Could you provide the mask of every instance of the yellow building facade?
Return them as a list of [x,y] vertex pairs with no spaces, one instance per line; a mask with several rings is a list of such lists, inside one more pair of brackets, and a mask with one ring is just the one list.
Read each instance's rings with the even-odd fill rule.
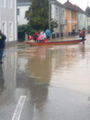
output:
[[72,5],[68,0],[65,4],[66,8],[65,15],[66,20],[65,33],[72,33],[73,31],[77,32],[77,23],[78,25],[77,20],[77,12],[74,5]]

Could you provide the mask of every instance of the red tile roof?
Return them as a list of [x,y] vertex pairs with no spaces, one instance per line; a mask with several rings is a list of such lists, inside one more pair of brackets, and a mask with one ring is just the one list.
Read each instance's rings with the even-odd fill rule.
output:
[[84,13],[85,15],[85,13],[79,6],[75,5],[74,5],[70,2],[69,1],[70,0],[67,0],[67,2],[64,3],[65,7],[74,11],[81,12],[79,13]]
[[76,11],[76,9],[74,5],[70,2],[69,1],[70,0],[66,0],[68,1],[64,3],[64,4],[66,7],[66,8]]
[[76,8],[78,12],[85,14],[85,11],[80,8],[79,6],[75,5],[74,5]]

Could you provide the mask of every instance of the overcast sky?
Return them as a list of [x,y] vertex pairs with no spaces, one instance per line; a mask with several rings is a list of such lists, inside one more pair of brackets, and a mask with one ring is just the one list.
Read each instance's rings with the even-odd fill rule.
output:
[[[69,0],[70,2],[77,5],[83,9],[84,11],[86,9],[87,5],[90,6],[90,0]],[[59,2],[64,3],[68,0],[58,0]]]

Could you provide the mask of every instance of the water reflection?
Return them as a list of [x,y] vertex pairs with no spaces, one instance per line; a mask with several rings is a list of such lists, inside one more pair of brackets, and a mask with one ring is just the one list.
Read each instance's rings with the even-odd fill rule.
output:
[[[46,119],[53,118],[51,114],[47,114],[50,112],[54,114],[52,115],[56,115],[55,118],[60,119],[56,117],[58,112],[58,117],[61,110],[62,118],[66,117],[67,113],[67,110],[69,115],[70,115],[72,111],[76,117],[77,112],[75,113],[75,111],[80,110],[82,110],[83,103],[83,102],[82,98],[87,105],[86,100],[87,96],[85,97],[83,93],[90,93],[90,85],[89,87],[90,81],[89,71],[90,61],[87,65],[87,59],[86,46],[84,45],[72,45],[68,46],[62,46],[42,47],[28,48],[22,53],[19,52],[18,61],[19,64],[17,74],[18,78],[17,79],[17,87],[26,91],[28,99],[28,106],[30,113],[29,112],[27,113],[30,119]],[[80,109],[79,110],[77,105],[81,105]],[[88,107],[85,106],[84,105],[83,109]],[[76,100],[78,100],[78,104],[77,104]],[[65,113],[65,116],[63,116],[63,113]],[[19,67],[23,65],[23,67]],[[70,110],[69,112],[68,110],[69,108]],[[81,113],[85,113],[83,112],[81,111]],[[88,78],[85,77],[88,76]],[[74,105],[74,107],[71,106]]]
[[51,65],[49,57],[47,57],[42,60],[42,57],[39,53],[40,57],[38,56],[37,58],[37,55],[31,59],[27,61],[29,62],[28,63],[26,67],[28,68],[26,70],[29,74],[29,72],[33,73],[33,74],[37,79],[38,77],[37,82],[43,82],[45,85],[45,83],[48,84],[50,80],[51,74],[51,66],[49,65]]
[[[29,103],[32,103],[28,105],[31,107],[29,107],[32,114],[32,115],[29,114],[31,113],[27,113],[26,112],[27,116],[32,116],[29,118],[32,119],[33,119],[34,116],[33,115],[35,111],[35,110],[39,112],[43,111],[47,100],[48,98],[48,87],[50,80],[51,73],[50,60],[48,56],[47,58],[47,52],[48,48],[44,47],[43,49],[39,48],[36,49],[36,51],[31,49],[32,50],[30,51],[29,50],[25,51],[28,52],[28,55],[27,57],[22,55],[22,57],[20,53],[19,52],[19,57],[18,61],[19,65],[18,64],[17,79],[17,88],[23,89],[27,89],[28,93],[27,91],[28,95],[27,96],[29,99],[30,100]],[[25,71],[22,71],[20,66],[22,66],[22,63],[27,66],[25,66]],[[23,60],[23,62],[19,62],[22,60]],[[27,63],[25,62],[27,59]],[[29,54],[29,52],[31,53],[32,54]],[[33,51],[32,53],[31,52],[32,51]]]
[[6,104],[6,103],[10,104],[10,103],[14,98],[14,94],[16,87],[16,65],[17,55],[15,51],[15,48],[11,49],[13,48],[9,49],[8,49],[5,54],[6,54],[6,57],[4,59],[4,63],[3,63],[1,67],[0,65],[0,74],[1,82],[0,86],[2,87],[2,90],[4,90],[2,94],[0,96],[0,104]]
[[17,57],[16,48],[9,48],[5,50],[5,53],[6,55],[3,60],[5,62],[1,65],[0,66],[0,120],[2,119],[3,120],[10,120],[14,111],[14,108],[16,104],[17,99],[15,98],[16,84],[16,69]]
[[81,44],[83,45],[80,45],[79,51],[81,52],[82,58],[85,58],[85,54],[86,50],[85,52],[86,48],[85,50],[85,44]]
[[[18,100],[21,95],[23,95],[27,96],[27,100],[25,102],[21,120],[25,118],[26,119],[40,119],[49,119],[48,115],[50,115],[52,119],[53,118],[51,114],[47,114],[53,110],[53,116],[55,112],[56,116],[58,116],[61,110],[62,112],[62,117],[64,112],[66,115],[69,107],[70,108],[71,106],[71,110],[69,113],[71,114],[72,110],[72,106],[71,101],[75,106],[75,112],[78,108],[78,104],[81,105],[81,109],[83,105],[83,100],[85,96],[83,96],[82,92],[89,93],[90,93],[90,78],[89,74],[90,68],[90,57],[89,50],[86,49],[86,45],[77,45],[75,46],[63,46],[41,47],[29,48],[22,50],[24,51],[19,51],[17,60],[17,53],[11,49],[9,49],[6,53],[6,57],[2,66],[0,66],[0,114],[3,114],[5,120],[6,120],[8,115],[10,120],[10,111],[14,111],[14,105],[16,106]],[[78,98],[79,103],[74,104],[77,99]],[[82,97],[75,95],[79,93]],[[87,105],[86,98],[84,99],[86,105]],[[59,111],[57,115],[56,111]],[[87,50],[88,52],[88,56],[87,54]],[[87,61],[88,58],[88,63]],[[56,87],[59,86],[58,88]],[[82,100],[82,105],[81,103]],[[4,108],[9,108],[7,109]],[[3,113],[1,112],[4,111]],[[25,115],[26,112],[26,117]]]
[[[82,81],[80,80],[84,80],[87,73],[88,72],[84,72],[83,76],[81,70],[81,69],[87,71],[86,65],[87,66],[87,57],[86,45],[80,44],[82,45],[77,45],[63,46],[41,47],[31,48],[26,51],[27,55],[28,53],[27,57],[25,56],[26,60],[27,58],[27,63],[25,67],[26,73],[28,73],[30,77],[31,75],[35,78],[35,84],[53,85],[57,84],[60,85],[71,88],[71,90],[73,85],[74,89],[80,90],[80,87],[76,87],[76,85],[74,85],[79,83],[77,83],[78,81],[81,85]],[[71,78],[75,77],[73,76],[77,76],[77,80]],[[81,90],[83,88],[82,86]],[[88,80],[87,82],[89,82]],[[84,89],[86,89],[85,87]]]
[[5,79],[4,81],[3,70],[2,65],[0,65],[0,93],[1,95],[5,87],[4,85]]
[[48,86],[46,85],[38,85],[34,83],[30,88],[31,101],[33,105],[34,103],[34,107],[40,111],[42,111],[42,110],[44,107],[46,103],[48,96]]
[[[57,73],[61,74],[63,72],[72,70],[73,66],[74,66],[85,57],[85,45],[80,45],[75,46],[56,46],[49,48],[51,47],[40,47],[27,49],[25,52],[26,52],[27,55],[28,53],[27,57],[23,55],[23,57],[19,54],[21,56],[19,56],[22,62],[24,58],[28,62],[24,64],[25,66],[24,65],[26,72],[27,73],[31,75],[35,78],[36,78],[36,81],[34,81],[38,84],[45,84],[49,85],[52,79],[51,79],[53,74],[57,74]],[[81,53],[81,57],[80,55]]]

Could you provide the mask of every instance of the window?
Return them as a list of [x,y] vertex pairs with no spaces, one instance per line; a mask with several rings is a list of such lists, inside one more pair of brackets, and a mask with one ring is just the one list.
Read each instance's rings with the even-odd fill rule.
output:
[[7,5],[9,9],[13,8],[13,1],[15,0],[7,0]]
[[56,6],[56,16],[58,16],[58,8]]
[[7,37],[7,23],[8,22],[4,21],[2,23],[2,31]]
[[2,30],[4,34],[5,28],[5,23],[2,23]]
[[10,1],[10,8],[14,7],[13,6],[13,4],[12,0],[8,0]]
[[1,0],[0,3],[0,7],[3,8],[4,6],[4,0]]
[[6,8],[6,0],[3,0],[3,7]]
[[9,22],[8,27],[9,25],[8,29],[9,27],[9,40],[12,41],[13,39],[13,22],[11,22],[13,21]]
[[6,0],[0,0],[0,7],[2,8],[6,8],[6,3],[7,5]]
[[20,9],[18,7],[17,11],[17,15],[20,15]]
[[2,0],[0,0],[0,9],[2,6]]
[[12,35],[13,33],[13,22],[9,22],[9,34]]

